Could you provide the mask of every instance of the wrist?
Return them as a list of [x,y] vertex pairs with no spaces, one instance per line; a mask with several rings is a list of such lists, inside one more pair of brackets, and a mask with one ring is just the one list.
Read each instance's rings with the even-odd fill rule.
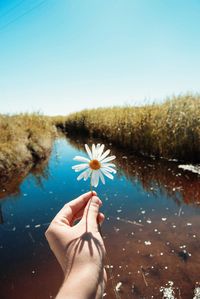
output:
[[90,265],[86,266],[82,267],[77,267],[77,271],[74,267],[72,270],[69,274],[65,276],[63,284],[56,298],[57,299],[88,299],[101,298],[103,294],[99,294],[99,290],[102,290],[102,287],[104,283],[103,280],[103,268],[97,267],[99,266],[94,267],[94,265]]

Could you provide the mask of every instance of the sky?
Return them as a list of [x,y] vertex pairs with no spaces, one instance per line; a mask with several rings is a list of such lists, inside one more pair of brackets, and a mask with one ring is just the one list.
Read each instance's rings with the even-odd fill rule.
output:
[[161,101],[169,96],[200,91],[200,0],[51,0],[0,0],[0,113],[38,112],[49,115],[64,115],[87,108],[120,105],[141,105],[155,101]]

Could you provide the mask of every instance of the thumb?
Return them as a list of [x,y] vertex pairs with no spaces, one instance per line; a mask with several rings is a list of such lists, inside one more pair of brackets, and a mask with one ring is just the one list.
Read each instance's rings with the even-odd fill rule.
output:
[[84,221],[86,225],[86,230],[93,231],[98,231],[98,222],[97,220],[99,212],[99,209],[102,204],[101,200],[96,196],[92,196],[91,200],[88,202],[84,211],[83,218],[82,218]]

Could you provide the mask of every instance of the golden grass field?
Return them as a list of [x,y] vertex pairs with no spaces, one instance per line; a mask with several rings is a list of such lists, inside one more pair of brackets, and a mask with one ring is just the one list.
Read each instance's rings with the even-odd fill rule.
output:
[[19,169],[34,162],[34,160],[45,158],[47,154],[51,149],[53,137],[55,134],[55,129],[52,125],[52,122],[46,117],[42,116],[38,114],[20,114],[14,116],[0,115],[0,174],[6,174],[16,168]]
[[173,97],[160,104],[156,104],[139,107],[132,107],[128,106],[120,107],[102,108],[87,110],[72,114],[66,117],[55,117],[54,121],[57,127],[59,127],[70,134],[83,134],[94,137],[98,137],[106,139],[114,143],[119,146],[130,149],[134,153],[141,153],[147,155],[153,155],[157,157],[174,158],[187,161],[196,162],[200,162],[200,95],[188,95]]
[[200,95],[188,95],[176,97],[167,100],[162,104],[156,104],[139,107],[129,107],[131,106],[90,109],[64,116],[51,117],[43,116],[39,114],[21,114],[12,116],[4,115],[0,115],[0,174],[5,174],[14,169],[19,169],[40,159],[46,158],[51,149],[53,140],[56,135],[56,127],[61,129],[70,136],[78,134],[85,136],[98,137],[109,141],[122,148],[128,149],[137,154],[144,154],[150,156],[162,157],[182,160],[194,162],[200,162]]

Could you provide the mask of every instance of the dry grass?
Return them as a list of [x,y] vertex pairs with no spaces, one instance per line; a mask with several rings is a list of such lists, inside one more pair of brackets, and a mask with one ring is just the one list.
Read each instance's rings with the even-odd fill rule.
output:
[[163,104],[156,104],[139,107],[123,107],[101,108],[88,110],[84,110],[80,112],[71,114],[65,118],[61,117],[54,117],[55,125],[70,134],[80,134],[95,137],[104,138],[122,147],[131,149],[135,153],[141,153],[147,155],[153,155],[157,157],[176,158],[182,160],[196,162],[200,162],[200,95],[187,95],[175,97],[166,100]]
[[83,111],[66,116],[54,117],[47,117],[37,114],[22,114],[14,116],[0,115],[0,176],[4,175],[15,169],[21,170],[25,166],[33,164],[39,159],[46,158],[50,151],[52,146],[52,140],[56,133],[55,126],[70,134],[80,134],[83,136],[100,137],[114,143],[119,146],[129,149],[135,153],[139,153],[161,157],[181,159],[187,161],[200,162],[200,95],[186,95],[169,99],[162,104],[149,105],[142,107],[123,107],[101,108]]
[[0,174],[6,174],[14,169],[18,169],[22,168],[26,165],[31,165],[35,160],[45,158],[48,152],[50,151],[52,142],[52,138],[55,133],[55,129],[53,128],[52,123],[47,117],[42,116],[38,114],[22,114],[14,116],[0,115]]

